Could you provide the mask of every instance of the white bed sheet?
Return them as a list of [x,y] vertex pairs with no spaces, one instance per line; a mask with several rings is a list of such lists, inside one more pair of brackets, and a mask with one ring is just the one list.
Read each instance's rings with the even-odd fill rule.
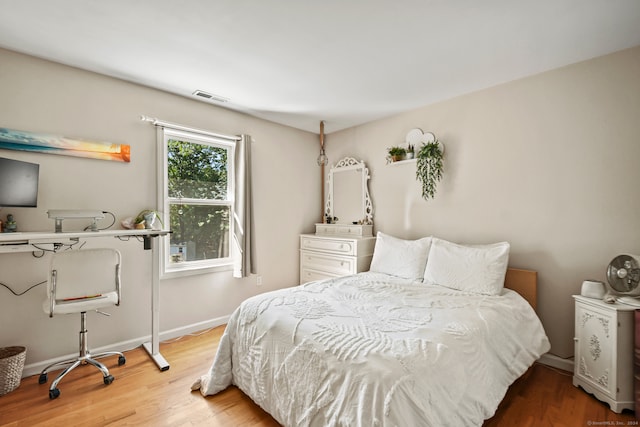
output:
[[310,283],[296,287],[265,293],[246,300],[231,316],[210,370],[193,384],[192,389],[199,389],[203,395],[217,394],[233,383],[284,426],[464,426],[479,425],[493,415],[511,383],[525,372],[529,366],[551,347],[538,317],[528,303],[515,292],[506,289],[498,296],[471,295],[439,286],[422,284],[379,273],[369,273]]

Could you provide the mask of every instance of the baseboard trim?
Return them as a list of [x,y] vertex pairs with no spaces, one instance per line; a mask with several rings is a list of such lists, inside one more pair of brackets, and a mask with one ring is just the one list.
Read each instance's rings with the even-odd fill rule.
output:
[[[200,322],[161,332],[159,336],[161,342],[199,332],[226,324],[231,316],[229,315]],[[114,351],[125,352],[141,346],[142,344],[151,340],[151,336],[147,335],[129,340],[116,343],[106,346],[91,349],[94,354],[106,351]],[[58,362],[77,357],[78,353],[73,353],[62,356],[46,360],[34,362],[27,365],[23,368],[22,378],[38,374],[46,367]]]
[[570,372],[574,372],[574,363],[573,359],[565,359],[550,353],[547,353],[542,355],[538,361],[539,363],[559,369]]
[[[221,317],[200,322],[169,330],[160,333],[160,342],[203,331],[207,329],[214,328],[227,323],[231,315],[227,315]],[[147,341],[151,338],[149,337],[147,337]]]

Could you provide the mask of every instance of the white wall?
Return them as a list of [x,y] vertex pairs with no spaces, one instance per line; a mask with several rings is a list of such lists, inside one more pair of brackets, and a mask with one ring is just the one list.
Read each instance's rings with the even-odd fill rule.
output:
[[[502,85],[326,136],[327,152],[332,162],[349,155],[366,161],[370,169],[375,229],[410,239],[431,234],[456,241],[474,243],[508,240],[512,243],[511,265],[539,271],[539,312],[552,343],[552,352],[564,358],[573,354],[573,305],[571,297],[585,278],[604,280],[605,267],[617,253],[640,253],[640,198],[636,186],[640,181],[640,78],[640,47]],[[41,163],[41,189],[38,209],[3,209],[0,217],[13,212],[22,230],[51,230],[53,225],[44,212],[51,208],[97,208],[115,212],[119,220],[155,204],[155,133],[153,127],[138,120],[140,114],[227,134],[249,133],[255,138],[254,155],[259,271],[265,285],[256,288],[254,278],[235,280],[226,272],[161,282],[161,331],[226,317],[246,296],[298,283],[298,233],[311,231],[321,209],[318,195],[317,136],[155,90],[0,49],[0,127],[131,144],[131,164],[1,150],[1,156]],[[49,319],[42,311],[43,285],[17,298],[0,287],[0,346],[26,345],[28,365],[75,351],[79,320],[72,316]],[[91,345],[97,347],[148,335],[150,327],[149,306],[150,254],[141,250],[138,243],[99,239],[87,245],[112,245],[124,252],[125,301],[110,319],[95,315],[90,319]],[[422,201],[412,165],[385,166],[386,147],[402,142],[407,131],[415,127],[434,132],[446,144],[445,173],[434,201]],[[46,261],[27,254],[0,255],[0,281],[21,292],[46,277]]]
[[[613,257],[622,253],[640,253],[640,47],[628,50],[505,84],[329,135],[326,139],[326,148],[332,162],[347,155],[365,160],[371,171],[370,190],[374,205],[374,225],[376,230],[406,238],[434,235],[462,243],[482,243],[506,240],[512,243],[510,263],[513,267],[533,269],[539,272],[539,313],[552,343],[552,353],[564,358],[572,355],[574,315],[572,295],[578,293],[583,279],[605,280],[606,267]],[[385,166],[386,148],[403,142],[407,132],[414,127],[433,132],[446,145],[444,178],[439,185],[435,200],[426,201],[421,198],[419,184],[415,179],[415,164]]]
[[[282,126],[200,102],[111,78],[0,49],[0,127],[130,144],[132,160],[130,164],[0,149],[0,156],[40,163],[40,185],[38,209],[5,208],[0,213],[2,219],[12,212],[22,231],[53,230],[53,221],[47,219],[46,210],[56,208],[99,209],[114,212],[119,220],[155,205],[156,128],[139,120],[140,114],[225,134],[247,133],[253,136],[254,195],[255,199],[258,273],[264,278],[262,287],[256,287],[256,277],[233,279],[230,272],[201,275],[161,282],[160,329],[164,331],[226,317],[245,298],[260,292],[298,284],[298,233],[311,231],[321,209],[317,190],[320,186],[320,174],[315,162],[318,149],[318,135]],[[27,347],[27,365],[77,351],[78,316],[61,316],[49,320],[40,306],[45,297],[45,286],[40,286],[17,298],[0,286],[0,346],[23,345]],[[90,344],[94,348],[139,338],[150,334],[150,300],[151,254],[142,250],[140,242],[121,242],[113,238],[88,241],[87,246],[113,246],[123,251],[124,300],[122,306],[112,310],[113,317],[89,316]],[[38,259],[29,254],[0,255],[0,281],[20,292],[45,279],[48,256]],[[70,222],[69,227],[83,228],[84,224]]]

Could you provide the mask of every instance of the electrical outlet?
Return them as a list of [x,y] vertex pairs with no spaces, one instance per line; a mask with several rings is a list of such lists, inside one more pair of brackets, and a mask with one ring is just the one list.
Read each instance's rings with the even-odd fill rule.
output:
[[258,275],[256,278],[256,286],[262,286],[262,276]]

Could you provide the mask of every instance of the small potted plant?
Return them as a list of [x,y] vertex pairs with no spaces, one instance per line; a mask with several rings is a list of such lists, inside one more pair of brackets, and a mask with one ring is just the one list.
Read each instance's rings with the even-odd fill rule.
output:
[[147,229],[151,229],[156,219],[157,219],[163,227],[163,223],[160,215],[156,210],[145,209],[137,214],[134,220],[135,228],[138,229],[146,228]]
[[403,160],[407,152],[407,150],[403,147],[398,146],[394,146],[390,148],[388,148],[388,154],[392,162]]
[[434,198],[437,182],[441,180],[443,169],[443,159],[444,147],[437,139],[432,142],[427,143],[420,148],[416,154],[417,160],[416,179],[422,183],[422,196],[426,201],[430,198]]

